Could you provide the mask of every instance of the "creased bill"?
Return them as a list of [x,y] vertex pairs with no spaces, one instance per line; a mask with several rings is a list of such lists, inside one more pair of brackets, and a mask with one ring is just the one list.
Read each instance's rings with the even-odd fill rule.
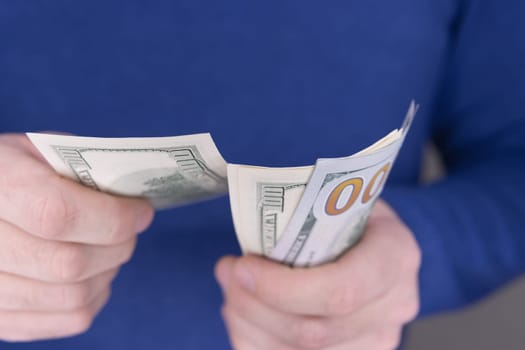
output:
[[98,138],[28,133],[29,138],[50,164],[58,173],[94,189],[119,195],[148,198],[156,208],[163,208],[182,205],[227,193],[226,163],[220,154],[209,134],[200,134],[172,137],[150,138]]

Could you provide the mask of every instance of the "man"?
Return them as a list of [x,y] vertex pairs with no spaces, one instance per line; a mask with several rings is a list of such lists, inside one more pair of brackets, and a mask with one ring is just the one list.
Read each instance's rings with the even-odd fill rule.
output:
[[[240,349],[394,349],[399,342],[401,329],[417,312],[419,287],[422,315],[461,305],[480,297],[523,272],[525,169],[525,58],[523,2],[510,0],[503,4],[482,0],[333,2],[329,4],[302,2],[120,1],[113,0],[78,3],[26,1],[0,4],[0,32],[4,33],[0,54],[0,126],[5,133],[0,139],[0,338],[4,349],[178,348],[184,349]],[[223,298],[213,279],[214,263],[223,255],[238,252],[226,198],[158,213],[152,225],[153,209],[143,200],[116,197],[90,190],[56,176],[21,133],[30,130],[56,130],[91,136],[161,136],[210,131],[227,161],[272,166],[312,164],[318,157],[351,155],[398,125],[412,97],[422,105],[385,190],[384,199],[376,205],[362,241],[335,263],[308,270],[291,269],[257,257],[223,257],[214,268],[224,296],[224,329],[219,311]],[[442,151],[449,173],[443,181],[424,188],[418,185],[422,145],[432,138]],[[422,252],[423,260],[419,282],[416,278]],[[111,288],[113,296],[99,316],[95,317],[107,302]]]

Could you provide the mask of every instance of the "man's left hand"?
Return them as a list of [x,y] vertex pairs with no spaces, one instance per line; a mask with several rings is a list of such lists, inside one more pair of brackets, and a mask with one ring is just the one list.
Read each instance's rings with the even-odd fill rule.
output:
[[312,268],[291,268],[257,256],[223,257],[216,266],[216,276],[223,290],[225,301],[223,312],[232,345],[237,350],[295,350],[302,349],[345,350],[380,350],[395,349],[399,344],[403,326],[415,317],[419,309],[418,284],[417,277],[420,264],[420,251],[411,231],[403,224],[391,208],[379,199],[375,206],[361,241],[335,262]]

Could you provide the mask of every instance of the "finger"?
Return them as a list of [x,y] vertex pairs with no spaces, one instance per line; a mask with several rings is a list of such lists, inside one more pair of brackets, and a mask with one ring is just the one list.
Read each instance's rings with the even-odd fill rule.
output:
[[278,339],[289,346],[307,349],[319,349],[331,345],[339,343],[348,337],[348,328],[345,320],[340,319],[334,320],[324,317],[300,316],[275,309],[257,299],[254,294],[247,291],[236,283],[229,283],[237,259],[232,257],[223,257],[216,266],[217,278],[223,289],[226,301],[227,310],[232,310],[238,317]]
[[16,160],[9,162],[4,159],[0,163],[0,219],[13,223],[28,233],[47,239],[70,242],[93,244],[112,244],[125,241],[148,227],[153,217],[153,209],[147,201],[138,199],[119,197],[96,191],[65,178],[60,177],[46,165],[33,157],[25,155]]
[[84,280],[108,270],[116,268],[129,260],[135,248],[136,237],[120,244],[104,246],[85,245],[76,243],[57,242],[45,240],[28,234],[8,223],[0,221],[0,271],[28,278],[49,282],[75,282]]
[[88,306],[68,312],[57,312],[53,313],[41,312],[30,312],[0,311],[0,339],[13,342],[22,341],[30,341],[59,338],[76,335],[83,333],[90,328],[94,318],[106,303],[110,295],[110,290],[108,287],[92,301]]
[[[238,258],[230,256],[225,256],[216,264],[215,271],[216,278],[222,288],[226,303],[222,311],[223,317],[228,325],[231,342],[234,349],[248,349],[253,348],[254,344],[259,344],[263,341],[256,339],[262,337],[261,335],[254,337],[253,334],[265,334],[270,336],[275,339],[279,339],[282,347],[287,347],[294,344],[294,336],[290,342],[290,328],[296,328],[297,321],[299,317],[280,312],[271,308],[257,300],[252,294],[247,292],[234,283],[229,283],[232,277],[233,269]],[[261,349],[275,349],[275,346],[269,347],[269,344],[263,344],[267,347],[261,347]],[[292,331],[292,335],[298,333]]]
[[2,160],[9,164],[12,164],[13,160],[19,160],[24,158],[28,156],[34,159],[42,161],[42,163],[45,163],[45,158],[41,154],[35,147],[26,135],[22,134],[0,134],[0,142],[3,148],[5,148],[5,154],[0,161],[0,166],[3,164]]
[[241,257],[235,263],[233,280],[267,304],[282,311],[302,315],[326,316],[347,314],[382,295],[403,274],[417,274],[417,267],[412,256],[412,243],[408,244],[405,236],[410,235],[409,230],[392,228],[391,222],[370,226],[367,230],[361,242],[336,262],[317,267],[305,269],[299,268],[290,268],[263,258],[252,256]]
[[118,269],[112,269],[91,278],[85,281],[75,283],[63,284],[48,283],[17,276],[12,274],[0,273],[0,310],[9,311],[69,311],[81,308],[90,304],[101,292],[107,288],[118,273]]
[[217,281],[222,289],[224,294],[226,288],[230,285],[231,276],[233,275],[233,270],[236,262],[238,258],[231,256],[225,256],[220,258],[216,264],[214,274],[215,272],[215,277]]
[[227,326],[230,339],[235,350],[266,350],[270,349],[289,350],[293,350],[293,348],[289,347],[270,335],[246,321],[242,318],[235,314],[233,310],[226,307],[222,309],[222,314]]
[[325,350],[361,350],[365,349],[384,350],[393,350],[397,349],[401,341],[401,329],[395,328],[387,328],[383,329],[379,329],[366,333],[361,334],[358,338],[352,340],[344,343],[335,345],[324,349]]
[[339,342],[344,338],[344,332],[340,331],[342,325],[334,322],[327,318],[307,316],[300,316],[283,312],[273,309],[255,298],[253,294],[247,293],[244,289],[240,288],[235,284],[232,284],[226,293],[226,307],[238,317],[291,347],[299,347],[302,349],[320,349]]
[[387,294],[378,300],[359,309],[350,315],[327,317],[300,316],[281,312],[270,307],[256,299],[253,295],[240,288],[235,284],[231,284],[225,294],[228,308],[233,310],[239,317],[279,339],[290,346],[308,349],[319,349],[346,342],[372,330],[390,325],[394,327],[399,326],[414,318],[417,313],[418,303],[417,289],[411,284],[400,283],[399,285],[391,288]]
[[385,201],[380,198],[378,198],[374,204],[373,209],[371,213],[369,218],[369,222],[376,222],[379,220],[390,220],[394,217],[397,218],[397,214],[395,212]]

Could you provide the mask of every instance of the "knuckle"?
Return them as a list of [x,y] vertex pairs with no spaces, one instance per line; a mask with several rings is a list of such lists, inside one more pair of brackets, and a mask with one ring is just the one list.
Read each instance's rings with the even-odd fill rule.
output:
[[396,298],[390,302],[390,311],[388,319],[398,325],[403,325],[415,319],[419,312],[420,304],[418,288],[413,286],[413,282],[410,283],[398,289],[397,292],[393,292]]
[[132,227],[134,226],[129,221],[135,218],[131,218],[125,207],[120,203],[119,199],[111,197],[107,197],[107,213],[112,213],[111,215],[112,219],[108,221],[107,234],[108,232],[109,241],[112,243],[119,243],[128,240],[133,233],[134,233]]
[[137,243],[137,239],[138,238],[134,237],[129,241],[128,246],[128,250],[124,260],[125,263],[130,261],[133,256]]
[[408,247],[405,252],[401,257],[401,267],[403,271],[409,274],[417,274],[418,271],[421,264],[422,259],[422,255],[421,251],[419,247],[413,238],[411,238]]
[[232,336],[238,334],[237,325],[238,320],[232,312],[230,308],[226,305],[222,306],[220,312],[225,324],[227,330],[231,337]]
[[400,344],[401,340],[401,329],[390,329],[378,331],[375,337],[377,344],[377,349],[388,350],[393,350],[397,349]]
[[87,283],[84,282],[71,285],[65,285],[60,287],[59,299],[64,308],[69,309],[76,309],[81,308],[89,304],[91,300],[91,291]]
[[414,319],[415,319],[419,312],[420,307],[420,303],[418,298],[413,298],[405,304],[404,309],[401,315],[401,321],[404,322],[408,322]]
[[77,214],[70,202],[65,199],[60,190],[53,186],[49,191],[44,192],[40,197],[34,200],[32,206],[33,216],[35,220],[36,229],[40,235],[47,238],[54,239],[61,237],[65,234],[70,222],[75,220]]
[[353,309],[355,306],[355,288],[347,284],[339,284],[332,289],[327,298],[325,304],[325,310],[328,315],[336,315],[347,314],[353,311]]
[[298,344],[300,348],[311,350],[322,348],[328,345],[331,337],[330,334],[330,329],[320,320],[310,318],[298,321],[294,323],[291,329],[292,339],[294,343]]
[[50,273],[52,278],[60,282],[76,282],[82,278],[86,268],[87,262],[84,252],[80,246],[73,244],[64,243],[57,246],[51,256],[50,261]]
[[122,244],[121,248],[121,252],[119,254],[120,256],[118,260],[120,264],[125,264],[131,260],[133,256],[135,249],[137,241],[136,236],[128,241]]
[[[407,252],[399,258],[398,262],[395,267],[397,269],[397,273],[398,279],[404,278],[405,280],[409,278],[413,278],[417,275],[418,271],[418,266],[415,254],[412,252]],[[392,275],[394,271],[394,266],[389,266],[390,271],[386,272]]]
[[416,272],[418,272],[421,266],[422,262],[422,252],[419,246],[414,242],[415,247],[414,252],[413,262],[416,270]]
[[223,305],[220,310],[223,320],[229,325],[230,322],[232,317],[230,308],[227,305]]
[[68,322],[68,333],[72,335],[80,334],[85,332],[91,327],[94,317],[92,312],[89,308],[85,307],[73,312],[70,316]]

